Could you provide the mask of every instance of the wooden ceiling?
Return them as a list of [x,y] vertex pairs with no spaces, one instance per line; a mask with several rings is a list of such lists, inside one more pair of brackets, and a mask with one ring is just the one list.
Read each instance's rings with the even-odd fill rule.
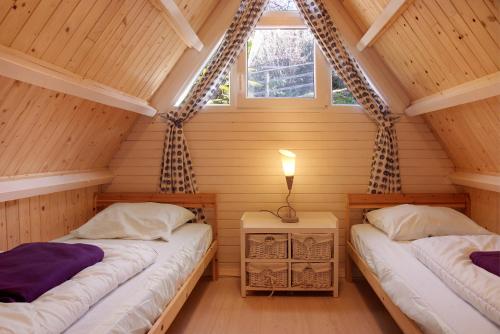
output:
[[500,97],[494,97],[488,99],[443,110],[426,114],[425,118],[432,126],[435,132],[445,143],[446,148],[457,169],[467,171],[478,173],[500,173]]
[[[186,46],[154,0],[49,0],[5,1],[0,1],[0,45],[29,56],[29,61],[53,66],[146,100],[150,98],[184,51]],[[112,156],[136,119],[136,114],[122,110],[0,76],[0,172],[0,176],[9,176],[39,173],[74,171],[107,167]],[[198,30],[216,5],[217,0],[177,0],[176,4],[195,32]]]
[[[498,25],[498,9],[494,11],[492,2],[479,0],[415,0],[373,45],[398,77],[411,99],[414,100],[457,85],[498,71],[500,67]],[[389,1],[385,0],[343,0],[344,5],[363,31],[366,31]]]
[[0,175],[18,175],[62,171],[94,169],[106,167],[120,143],[125,137],[136,118],[137,114],[114,108],[24,83],[0,76],[0,157]]
[[[498,0],[414,0],[375,42],[373,46],[399,80],[411,99],[415,100],[496,72],[500,71],[500,30]],[[478,173],[500,173],[500,99],[495,97],[480,101],[425,114],[424,117],[443,143],[458,169]],[[367,31],[389,2],[389,0],[342,0],[343,5],[358,24],[362,31]]]
[[[159,7],[156,0],[10,0],[0,2],[0,44],[29,56],[33,61],[46,63],[146,100],[152,96],[187,47]],[[414,100],[499,71],[500,63],[500,33],[498,2],[494,0],[414,0],[373,45],[403,86],[408,96]],[[4,78],[0,103],[5,110],[18,110],[8,115],[10,123],[0,124],[10,132],[3,131],[0,136],[15,135],[0,144],[3,150],[9,150],[18,158],[0,165],[0,175],[6,175],[59,170],[89,168],[105,165],[105,161],[75,163],[90,144],[68,148],[70,157],[57,156],[55,161],[45,161],[38,164],[21,163],[29,154],[28,144],[37,142],[36,131],[32,134],[29,129],[50,128],[50,117],[39,111],[55,104],[57,110],[71,110],[76,104],[82,112],[82,121],[72,123],[96,131],[104,131],[109,121],[113,121],[115,134],[125,133],[134,117],[109,107],[19,83]],[[500,172],[499,158],[500,124],[498,113],[500,103],[498,97],[426,114],[424,117],[442,141],[459,169],[488,173]],[[341,2],[363,31],[367,30],[391,0],[326,0]],[[195,31],[199,30],[217,4],[218,0],[175,0],[177,6]],[[94,117],[92,110],[105,113],[116,110],[113,119],[82,124]],[[11,96],[21,95],[26,91],[23,101],[30,101],[24,111],[13,102]],[[23,149],[17,150],[12,145],[20,145],[22,132],[30,133],[31,139],[23,142]],[[62,135],[53,145],[60,145],[66,138]],[[39,119],[39,114],[48,117]]]
[[[91,79],[137,97],[149,99],[187,47],[154,3],[147,0],[45,0],[7,1],[0,1],[0,44],[24,53],[38,60],[61,67],[87,79]],[[176,3],[195,31],[199,29],[218,0],[177,0]]]

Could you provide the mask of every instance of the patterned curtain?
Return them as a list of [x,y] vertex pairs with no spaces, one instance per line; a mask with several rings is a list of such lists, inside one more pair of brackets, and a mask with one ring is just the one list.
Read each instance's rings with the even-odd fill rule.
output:
[[[261,17],[269,0],[242,0],[233,20],[220,45],[210,60],[206,71],[193,86],[186,98],[179,108],[160,115],[168,121],[168,126],[166,130],[160,180],[160,191],[172,193],[197,193],[197,185],[187,144],[183,130],[183,124],[195,115],[207,102],[216,91],[224,78],[228,75],[230,67],[236,60],[238,56],[243,49],[247,40]],[[198,210],[198,219],[204,219],[201,210]]]
[[357,101],[361,105],[378,127],[372,159],[372,164],[369,185],[369,193],[388,193],[401,191],[401,183],[399,166],[397,136],[394,125],[395,119],[391,114],[388,107],[371,87],[355,59],[348,53],[328,12],[322,0],[295,0],[301,14],[315,37],[318,44],[331,65],[346,85]]
[[[174,193],[197,193],[197,186],[190,156],[183,130],[183,124],[195,115],[207,102],[217,89],[242,50],[246,42],[263,13],[269,0],[241,0],[239,8],[222,42],[212,57],[205,73],[195,84],[180,107],[160,115],[169,122],[165,137],[160,184],[160,191]],[[401,188],[399,169],[397,138],[394,126],[394,120],[387,106],[370,86],[357,63],[346,50],[334,24],[321,0],[295,0],[303,17],[313,33],[317,41],[331,65],[346,84],[358,102],[378,125],[369,186],[369,193],[378,193],[399,192]],[[197,218],[202,218],[199,210]]]

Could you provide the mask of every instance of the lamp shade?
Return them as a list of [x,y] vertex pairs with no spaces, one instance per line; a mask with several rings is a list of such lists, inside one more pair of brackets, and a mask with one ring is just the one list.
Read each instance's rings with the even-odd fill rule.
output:
[[294,176],[295,174],[295,162],[296,154],[292,152],[287,150],[282,149],[278,151],[281,155],[283,172],[284,172],[285,176]]

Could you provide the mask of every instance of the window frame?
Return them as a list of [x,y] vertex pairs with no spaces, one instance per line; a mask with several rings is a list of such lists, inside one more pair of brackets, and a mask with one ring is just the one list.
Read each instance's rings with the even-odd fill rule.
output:
[[[271,109],[275,112],[296,110],[301,112],[305,109],[314,110],[321,110],[334,109],[340,112],[356,109],[362,110],[362,107],[357,104],[333,104],[332,83],[332,76],[333,70],[324,56],[321,50],[315,40],[314,56],[315,98],[247,98],[247,59],[246,44],[230,71],[230,103],[226,105],[214,104],[207,104],[202,108],[207,111],[214,111],[225,112],[235,110],[246,111]],[[270,11],[264,13],[255,29],[309,29],[303,21],[298,11]]]
[[[315,46],[314,49],[314,84],[315,97],[311,98],[272,98],[267,97],[261,98],[251,98],[247,97],[247,59],[246,44],[244,51],[242,51],[237,61],[236,67],[238,75],[236,105],[237,108],[256,108],[260,109],[267,108],[279,109],[290,108],[324,108],[328,102],[328,92],[325,92],[324,86],[328,84],[331,80],[325,75],[324,66],[327,65],[322,53],[314,41]],[[292,11],[274,12],[265,12],[255,29],[308,29],[297,11]]]

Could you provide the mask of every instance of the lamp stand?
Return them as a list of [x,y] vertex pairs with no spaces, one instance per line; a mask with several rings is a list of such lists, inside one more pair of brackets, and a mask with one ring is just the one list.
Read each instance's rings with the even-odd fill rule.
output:
[[[296,209],[292,208],[289,201],[289,197],[290,197],[293,184],[293,176],[285,176],[288,190],[288,196],[287,194],[286,201],[287,205],[283,206],[278,209],[278,215],[283,223],[296,223],[300,220],[299,219],[296,215]],[[288,209],[287,210],[286,214],[283,216],[279,215],[279,211],[284,208]]]

